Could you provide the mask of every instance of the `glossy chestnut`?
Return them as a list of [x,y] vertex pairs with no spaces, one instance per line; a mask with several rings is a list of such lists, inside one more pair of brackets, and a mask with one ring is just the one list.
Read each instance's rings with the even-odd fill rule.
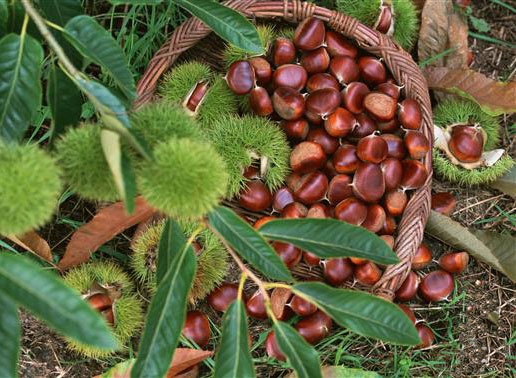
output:
[[418,248],[415,253],[412,259],[411,264],[412,269],[417,270],[419,270],[425,268],[432,260],[432,253],[429,247],[424,243],[422,243]]
[[308,74],[324,73],[328,69],[330,62],[330,57],[325,47],[320,47],[315,50],[305,53],[301,58],[300,63],[305,69]]
[[311,205],[323,199],[326,195],[328,187],[328,178],[321,171],[315,171],[304,174],[294,185],[292,189],[293,189],[293,193],[296,200],[306,205]]
[[420,106],[418,102],[413,99],[408,98],[399,103],[398,118],[402,125],[406,129],[417,130],[420,128],[422,121],[422,115]]
[[294,196],[291,190],[287,187],[283,187],[275,191],[273,197],[273,201],[272,206],[274,211],[281,213],[287,205],[291,204],[291,203],[295,202]]
[[446,271],[450,273],[456,273],[454,274],[462,273],[466,268],[469,262],[469,256],[467,252],[453,252],[445,254],[440,257],[438,262],[440,267]]
[[378,266],[370,261],[365,264],[354,266],[353,271],[353,275],[356,280],[360,283],[364,285],[369,286],[373,285],[381,279],[382,272]]
[[380,238],[392,249],[394,249],[394,245],[395,241],[394,237],[391,235],[380,235]]
[[321,145],[326,155],[332,155],[338,148],[340,144],[338,139],[332,136],[323,128],[315,128],[310,131],[306,139],[309,141],[317,143]]
[[364,109],[364,100],[366,95],[370,93],[369,89],[364,83],[355,81],[348,84],[345,87],[341,92],[341,96],[346,109],[355,114],[363,113]]
[[403,172],[401,182],[401,186],[405,189],[411,190],[412,189],[417,189],[423,186],[426,181],[428,177],[428,172],[425,165],[421,162],[417,160],[406,160],[401,161]]
[[281,217],[284,218],[304,218],[306,217],[308,212],[308,208],[304,205],[298,202],[294,202],[285,206],[285,207],[281,213]]
[[267,60],[262,57],[253,57],[249,59],[249,62],[254,69],[256,81],[259,86],[265,86],[271,82],[272,76],[272,68],[270,64]]
[[357,124],[355,116],[345,108],[338,107],[335,111],[328,116],[324,121],[324,127],[328,134],[336,138],[342,138],[348,135],[353,129]]
[[364,56],[359,58],[357,64],[359,68],[360,75],[365,82],[372,86],[376,86],[387,81],[387,74],[386,69],[384,65],[379,59],[369,56]]
[[452,193],[448,192],[440,192],[432,195],[431,200],[431,209],[444,215],[451,215],[455,209],[457,202],[456,198]]
[[380,121],[388,121],[393,119],[396,113],[397,104],[396,100],[389,96],[383,93],[377,92],[371,92],[365,96],[363,103],[365,110],[376,119]]
[[340,174],[349,174],[353,173],[357,170],[359,162],[358,157],[356,153],[356,146],[349,144],[342,144],[337,150],[334,154],[333,159],[333,165],[336,172]]
[[100,312],[104,311],[112,307],[112,303],[113,303],[111,299],[108,295],[104,294],[95,294],[90,297],[87,300],[91,307],[97,311]]
[[314,50],[323,45],[325,40],[326,29],[323,21],[317,18],[313,17],[309,17],[302,21],[297,27],[294,33],[293,41],[295,46],[301,50],[308,51]]
[[392,191],[400,187],[403,172],[402,163],[397,159],[391,158],[387,158],[380,164],[383,174],[384,174],[385,188],[386,191]]
[[393,21],[394,20],[393,13],[392,5],[381,5],[379,15],[377,20],[374,25],[375,29],[382,33],[387,33],[394,28]]
[[449,150],[460,162],[471,163],[477,162],[481,158],[483,150],[484,140],[482,133],[479,128],[470,126],[456,126],[452,128],[451,134],[451,138],[448,143]]
[[292,244],[275,241],[272,244],[273,249],[275,250],[278,255],[289,269],[291,269],[301,261],[302,255],[302,251]]
[[246,187],[240,192],[238,201],[239,205],[249,210],[254,211],[262,211],[268,208],[272,205],[272,195],[270,191],[267,187],[262,181],[258,180],[254,180],[246,183]]
[[326,161],[326,155],[322,146],[316,142],[304,141],[295,146],[291,153],[290,160],[290,165],[293,171],[299,173],[307,173],[322,168]]
[[354,195],[363,201],[372,203],[377,202],[381,199],[385,192],[385,182],[383,173],[381,168],[378,164],[360,162],[354,176],[352,186]]
[[386,218],[386,213],[383,207],[377,204],[372,205],[368,206],[367,216],[365,220],[361,225],[361,226],[374,233],[379,232],[383,226]]
[[424,158],[430,150],[430,143],[428,139],[422,132],[414,130],[407,130],[404,137],[404,143],[408,152],[409,156],[413,159],[419,160]]
[[435,336],[432,330],[427,326],[423,324],[417,324],[416,327],[417,332],[421,342],[418,346],[421,348],[425,348],[429,347],[434,343],[435,337]]
[[299,65],[293,64],[286,64],[278,67],[274,72],[272,78],[272,83],[276,88],[283,87],[287,87],[292,88],[298,91],[302,90],[305,86],[307,81],[308,76],[307,72],[304,67]]
[[206,95],[210,87],[210,83],[207,81],[201,81],[196,84],[186,96],[182,104],[186,109],[194,114],[197,114],[199,107],[202,103],[206,97]]
[[299,295],[294,295],[291,299],[289,304],[288,304],[295,313],[299,316],[304,316],[302,317],[308,316],[316,312],[317,311],[317,307],[312,303],[298,296]]
[[323,260],[323,274],[326,281],[331,285],[336,287],[341,285],[352,277],[353,273],[353,266],[348,258],[334,258],[333,259]]
[[269,357],[282,361],[286,361],[286,357],[285,356],[281,351],[277,343],[274,331],[270,331],[267,336],[265,341],[265,345],[266,351]]
[[331,212],[328,206],[322,203],[315,203],[308,209],[307,218],[327,218],[331,216]]
[[253,225],[253,228],[258,229],[265,224],[272,220],[278,219],[276,218],[278,217],[270,216],[263,216],[256,220]]
[[381,137],[386,141],[388,148],[388,156],[400,160],[406,157],[407,153],[404,142],[402,138],[394,134],[382,134]]
[[388,214],[386,217],[385,223],[379,233],[379,234],[384,235],[393,235],[396,230],[397,225],[394,217]]
[[379,121],[376,123],[377,127],[378,130],[383,134],[391,133],[395,133],[400,130],[400,124],[399,120],[395,117],[388,121]]
[[407,277],[395,293],[396,299],[400,301],[408,301],[412,300],[416,296],[419,285],[419,279],[418,275],[414,272],[410,271]]
[[293,63],[296,58],[296,49],[294,43],[290,39],[284,38],[279,38],[274,41],[273,52],[272,56],[273,64],[277,67],[286,64]]
[[289,138],[295,141],[301,141],[306,139],[308,134],[310,130],[309,124],[307,120],[303,118],[298,119],[290,121],[284,120],[280,122],[280,126]]
[[352,58],[356,57],[358,53],[358,49],[346,39],[342,34],[332,31],[327,30],[326,33],[326,37],[325,41],[327,50],[331,57],[340,56],[348,56]]
[[375,89],[375,91],[383,93],[397,100],[399,100],[398,99],[400,95],[400,91],[401,87],[393,83],[387,82],[378,85]]
[[356,225],[361,225],[365,220],[367,216],[367,206],[361,201],[354,197],[348,197],[336,205],[334,212],[335,218],[348,223]]
[[228,283],[224,283],[216,288],[208,295],[207,300],[208,303],[214,310],[222,312],[226,311],[227,307],[238,297],[238,286],[234,284]]
[[270,115],[274,111],[271,99],[266,89],[262,87],[254,87],[249,94],[249,104],[251,109],[256,115],[264,117]]
[[347,56],[336,56],[331,59],[329,66],[329,73],[337,79],[340,84],[347,84],[358,81],[360,74],[359,68],[354,59]]
[[404,312],[414,325],[415,323],[416,325],[416,318],[414,313],[411,308],[404,304],[397,304],[400,309]]
[[252,317],[256,319],[267,319],[268,317],[265,306],[265,304],[262,292],[258,289],[247,301],[245,305],[247,314]]
[[340,90],[339,84],[335,78],[331,75],[327,73],[316,73],[318,74],[311,75],[308,79],[306,84],[306,88],[309,93],[311,93],[317,90],[328,88],[334,89],[338,91]]
[[114,315],[113,306],[102,311],[100,311],[101,316],[103,317],[108,325],[113,326],[115,325],[115,319]]
[[316,91],[308,95],[305,102],[306,107],[306,111],[311,113],[323,119],[333,112],[340,106],[341,100],[340,92],[334,89],[330,88],[324,88]]
[[408,197],[404,191],[391,191],[386,193],[384,198],[385,208],[390,215],[395,216],[401,216],[406,206],[408,201]]
[[305,101],[304,96],[294,89],[289,87],[278,87],[274,92],[272,99],[273,108],[279,116],[285,120],[296,120],[302,117],[305,112]]
[[343,174],[339,174],[334,176],[329,183],[327,193],[327,198],[331,205],[336,205],[345,199],[353,196],[352,186],[351,188],[352,179],[350,176]]
[[425,276],[421,281],[419,287],[419,291],[422,297],[429,302],[436,302],[446,300],[453,291],[454,289],[454,283],[453,276],[449,273],[443,270],[438,270],[430,273]]
[[254,70],[251,64],[247,61],[240,60],[242,61],[237,61],[231,64],[228,70],[226,77],[226,81],[229,87],[235,94],[239,95],[243,95],[248,93],[254,88],[255,84],[255,75]]
[[313,314],[302,319],[295,324],[294,327],[298,332],[307,342],[311,344],[315,344],[321,341],[328,335],[333,323],[331,318],[322,312],[318,311]]
[[335,169],[334,167],[332,158],[331,158],[327,160],[324,167],[323,166],[323,171],[327,176],[330,180],[338,174]]
[[186,316],[185,323],[183,327],[182,334],[189,339],[193,340],[199,347],[204,347],[208,344],[210,337],[210,326],[209,321],[206,315],[199,311],[189,311]]
[[351,138],[357,139],[365,137],[374,133],[377,129],[375,122],[365,113],[355,115],[357,122],[357,126],[353,130],[351,134]]
[[358,158],[364,162],[367,162],[377,164],[381,162],[387,158],[388,150],[388,146],[385,140],[377,135],[373,134],[359,140],[357,147],[357,154]]
[[303,261],[308,265],[313,266],[317,266],[320,264],[321,260],[319,257],[314,254],[305,251],[304,253],[303,251]]

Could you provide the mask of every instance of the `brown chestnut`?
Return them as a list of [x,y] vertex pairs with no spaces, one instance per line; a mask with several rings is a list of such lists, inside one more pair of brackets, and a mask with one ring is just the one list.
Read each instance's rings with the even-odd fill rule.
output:
[[365,113],[355,115],[357,122],[357,126],[353,130],[351,134],[352,137],[357,139],[365,137],[374,133],[377,129],[375,122]]
[[249,102],[251,110],[257,115],[264,117],[270,115],[274,111],[271,99],[266,89],[262,87],[254,87],[249,94]]
[[358,81],[360,74],[359,68],[354,59],[347,56],[335,56],[330,60],[329,70],[330,74],[334,76],[340,84],[348,84],[352,82]]
[[387,158],[380,164],[383,174],[384,174],[385,188],[386,191],[391,191],[396,189],[400,186],[403,172],[402,164],[399,160],[392,158]]
[[210,87],[210,83],[207,81],[201,81],[196,84],[186,96],[182,104],[186,109],[194,114],[197,114],[199,107],[202,103],[206,97],[206,95]]
[[293,293],[289,289],[278,287],[276,287],[272,292],[270,296],[271,302],[271,309],[274,315],[280,320],[286,320],[294,315],[293,311],[287,305]]
[[326,281],[333,286],[339,286],[351,278],[353,273],[353,267],[349,259],[345,258],[332,258],[334,259],[323,260],[323,274]]
[[308,74],[323,73],[328,69],[330,61],[330,57],[327,51],[324,47],[319,47],[318,49],[305,53],[301,58],[301,66],[303,66]]
[[456,199],[452,193],[448,192],[440,192],[432,195],[431,200],[431,209],[444,215],[451,215],[455,209],[457,203]]
[[417,270],[419,270],[425,268],[432,260],[432,253],[428,246],[424,243],[422,243],[418,248],[415,253],[412,259],[411,264],[412,269]]
[[262,292],[258,289],[247,301],[245,305],[246,309],[248,315],[256,319],[267,319],[268,317],[265,306],[265,304]]
[[292,189],[294,196],[296,200],[306,205],[311,205],[323,199],[326,195],[328,187],[328,181],[327,177],[323,173],[319,171],[314,172],[306,173],[295,183]]
[[312,114],[322,119],[326,118],[330,114],[334,112],[339,106],[341,102],[340,92],[334,89],[330,88],[324,88],[316,91],[308,95],[305,102],[307,114],[308,118],[308,114]]
[[349,111],[355,114],[363,113],[364,109],[364,100],[366,95],[370,93],[369,89],[364,83],[360,82],[352,82],[347,84],[345,88],[341,91],[341,96],[345,106]]
[[373,285],[380,280],[382,273],[379,267],[375,264],[369,261],[365,264],[354,266],[353,271],[354,278],[361,284],[369,286]]
[[445,254],[440,257],[438,262],[440,267],[446,271],[450,273],[462,273],[466,268],[469,262],[469,256],[467,252],[455,252],[451,253]]
[[399,129],[400,131],[400,123],[398,119],[396,118],[392,118],[391,120],[385,121],[378,121],[376,125],[377,125],[377,129],[382,133],[384,134],[391,133],[396,133]]
[[317,203],[312,205],[309,209],[306,217],[309,218],[327,218],[331,216],[331,212],[327,205],[326,205],[322,203]]
[[397,225],[394,217],[388,214],[386,217],[385,223],[379,233],[379,234],[384,235],[393,235],[396,230]]
[[361,162],[358,167],[355,173],[352,186],[354,195],[363,201],[372,203],[377,202],[381,199],[385,192],[385,182],[383,173],[381,168],[379,165],[371,163],[365,163]]
[[381,235],[380,238],[392,249],[394,249],[395,240],[393,236],[391,235]]
[[388,121],[393,119],[395,115],[397,105],[396,100],[389,96],[383,93],[375,92],[371,92],[365,96],[363,103],[364,107],[368,113],[380,121]]
[[397,100],[398,100],[400,93],[400,89],[403,88],[393,83],[387,82],[378,85],[375,89],[375,91],[383,93]]
[[208,295],[207,300],[208,303],[214,310],[222,312],[226,311],[227,307],[238,297],[238,286],[234,284],[228,283],[224,283],[216,288]]
[[420,128],[422,121],[422,116],[421,109],[418,102],[413,99],[407,98],[401,102],[399,106],[398,117],[399,120],[405,129],[417,130]]
[[340,56],[348,56],[354,58],[357,56],[358,52],[357,48],[346,39],[342,34],[332,31],[326,31],[326,38],[325,40],[328,52],[331,57]]
[[421,348],[425,348],[429,347],[434,343],[435,337],[435,336],[432,330],[427,326],[423,324],[417,324],[416,327],[417,332],[421,342],[418,346]]
[[396,135],[392,134],[382,134],[381,137],[386,141],[388,148],[388,156],[400,160],[405,158],[407,153],[404,143],[402,138]]
[[417,290],[419,286],[419,279],[418,275],[414,272],[410,271],[406,278],[399,288],[395,293],[396,299],[400,301],[409,301],[415,297],[417,293]]
[[306,173],[311,172],[323,167],[326,161],[326,156],[323,147],[319,144],[314,142],[306,141],[298,144],[293,150],[290,157],[290,165],[293,171],[299,173]]
[[348,223],[356,225],[361,225],[365,220],[367,216],[367,206],[363,203],[354,197],[349,197],[340,202],[335,208],[334,212],[335,218]]
[[304,67],[294,64],[286,64],[278,67],[274,72],[272,78],[273,85],[277,88],[282,87],[287,87],[292,88],[298,91],[302,90],[305,86],[308,77],[307,72]]
[[112,307],[112,303],[113,303],[111,299],[108,295],[104,294],[95,294],[93,295],[87,299],[90,306],[94,309],[99,312],[101,312],[108,309]]
[[335,169],[334,167],[332,158],[331,158],[327,160],[325,166],[323,167],[323,171],[327,176],[330,180],[338,174]]
[[345,199],[353,196],[352,186],[351,188],[352,179],[350,176],[343,174],[339,174],[334,176],[329,183],[327,193],[327,198],[331,205],[336,205]]
[[210,336],[210,326],[209,321],[206,315],[199,311],[189,311],[186,316],[186,318],[182,333],[184,336],[193,341],[199,346],[204,347],[208,344]]
[[308,316],[316,312],[317,311],[317,307],[312,303],[296,295],[294,295],[291,300],[289,304],[288,304],[292,309],[298,316]]
[[114,316],[113,307],[112,307],[107,308],[107,309],[100,311],[101,316],[103,317],[108,325],[113,326],[115,325],[115,321]]
[[430,143],[428,139],[422,132],[413,130],[407,130],[404,137],[404,143],[408,152],[409,156],[413,159],[419,160],[424,158],[430,150]]
[[303,118],[298,119],[290,121],[285,120],[281,121],[280,126],[284,131],[289,138],[296,141],[301,141],[306,139],[308,134],[310,130],[309,124],[307,120]]
[[294,62],[296,58],[296,49],[294,43],[290,40],[286,38],[279,38],[275,40],[273,48],[273,63],[276,67]]
[[379,59],[369,56],[364,56],[359,58],[357,64],[359,68],[360,74],[363,80],[367,83],[373,86],[378,85],[387,81],[387,74],[386,69],[384,65]]
[[419,291],[422,297],[429,302],[436,302],[446,300],[451,293],[453,292],[454,288],[454,283],[453,276],[449,273],[443,270],[438,270],[430,273],[425,276],[421,281],[419,287]]
[[324,127],[328,134],[336,138],[341,138],[347,136],[353,129],[357,124],[355,116],[345,108],[338,107],[335,111],[328,116],[324,121]]
[[277,114],[282,118],[286,120],[296,120],[302,117],[305,112],[305,100],[303,96],[299,92],[292,88],[286,87],[278,87],[274,92],[272,99],[273,107]]
[[295,31],[293,41],[295,46],[301,50],[308,51],[314,50],[323,45],[325,40],[326,29],[323,21],[317,18],[313,17],[309,17],[302,21],[297,27]]
[[408,201],[408,197],[404,191],[393,191],[386,193],[384,201],[385,203],[385,207],[388,213],[393,216],[400,216],[402,215]]
[[313,314],[302,319],[295,324],[294,327],[299,333],[307,342],[311,344],[315,344],[321,341],[328,335],[333,323],[331,318],[327,315],[321,311],[318,311]]
[[282,187],[275,192],[273,196],[273,201],[272,206],[274,211],[281,213],[287,205],[291,204],[295,201],[294,198],[293,194],[290,189],[286,187]]
[[281,351],[277,343],[275,336],[274,331],[270,331],[267,336],[265,341],[265,345],[266,351],[269,357],[282,361],[286,361],[286,357],[285,356]]
[[361,226],[374,233],[379,232],[383,226],[386,218],[386,213],[382,206],[376,204],[368,206],[367,215],[364,221]]
[[298,202],[293,202],[286,206],[285,207],[281,213],[281,217],[284,218],[303,218],[307,216],[308,210],[306,206]]
[[484,139],[482,133],[479,128],[470,126],[456,126],[452,128],[451,134],[451,138],[448,143],[449,150],[460,162],[470,163],[477,162],[481,157],[483,151]]
[[381,162],[387,158],[388,150],[388,146],[384,139],[377,135],[373,134],[359,140],[357,147],[357,154],[358,158],[364,162],[367,162],[377,164]]
[[336,172],[339,173],[350,174],[355,172],[358,167],[359,161],[356,152],[356,147],[350,144],[344,144],[338,148],[333,157],[333,165]]
[[363,258],[351,257],[348,259],[355,265],[362,265],[368,262],[368,260]]
[[399,307],[407,316],[411,321],[414,324],[416,324],[416,318],[414,313],[411,308],[404,304],[397,304]]
[[259,86],[265,86],[271,82],[272,76],[272,69],[270,64],[267,60],[262,57],[253,57],[249,59],[249,62],[254,69],[256,81]]
[[311,93],[317,90],[328,88],[331,88],[336,90],[340,90],[339,84],[335,78],[331,75],[326,73],[318,73],[309,77],[306,84],[306,88],[309,93]]
[[275,241],[272,244],[273,249],[275,250],[278,255],[289,269],[291,269],[301,261],[302,255],[302,251],[292,244]]
[[303,261],[308,265],[313,266],[317,266],[320,264],[321,260],[319,257],[309,252],[305,252],[307,251],[303,252]]
[[247,61],[241,61],[237,61],[231,64],[227,73],[226,78],[227,83],[229,87],[235,94],[239,95],[243,95],[248,93],[254,88],[255,84],[255,75],[254,70],[251,64]]
[[377,20],[374,26],[375,29],[382,33],[387,33],[394,28],[393,21],[394,19],[393,14],[392,5],[383,5],[383,2],[380,8],[380,12]]
[[339,145],[339,141],[337,138],[333,137],[323,128],[315,128],[310,131],[306,139],[309,141],[317,143],[321,145],[326,155],[332,155],[338,149]]
[[428,177],[428,172],[425,165],[421,162],[417,160],[404,160],[400,163],[402,164],[403,172],[401,182],[401,186],[405,189],[418,189],[424,185]]
[[270,191],[267,187],[262,181],[258,180],[254,180],[246,183],[246,187],[240,192],[238,202],[241,206],[249,210],[259,212],[257,211],[262,211],[268,208],[272,205],[272,195]]
[[255,221],[253,225],[253,228],[258,229],[265,224],[273,220],[277,219],[277,217],[271,216],[263,216]]

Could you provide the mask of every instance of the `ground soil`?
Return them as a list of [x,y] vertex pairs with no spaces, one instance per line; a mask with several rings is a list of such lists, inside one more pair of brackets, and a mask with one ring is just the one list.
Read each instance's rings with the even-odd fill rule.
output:
[[[423,352],[417,352],[412,357],[441,362],[439,373],[423,364],[412,368],[405,374],[399,373],[395,376],[507,377],[514,376],[516,371],[516,345],[514,341],[516,314],[516,286],[501,274],[484,264],[473,261],[466,272],[458,281],[458,294],[463,293],[464,298],[451,306],[436,305],[430,306],[413,304],[418,317],[427,320],[438,332],[438,341],[446,341],[446,346],[436,345]],[[31,316],[22,312],[23,335],[20,359],[20,377],[89,377],[99,374],[126,357],[122,355],[103,361],[84,359],[67,350],[60,337]],[[446,190],[454,192],[458,200],[458,206],[452,218],[467,226],[472,226],[476,220],[499,216],[496,206],[506,211],[513,211],[516,206],[514,199],[486,187],[465,189],[442,182],[437,178],[432,185],[436,191]],[[477,39],[470,39],[470,46],[475,55],[475,59],[471,67],[490,77],[516,81],[516,50]],[[491,27],[491,36],[516,44],[516,16],[487,0],[474,0],[474,16],[487,20]],[[390,371],[385,361],[391,359],[397,351],[379,343],[354,343],[347,353],[368,357],[362,367],[381,372]],[[61,215],[71,220],[86,221],[93,216],[95,204],[86,204],[74,198],[66,202]],[[75,229],[69,224],[60,223],[49,226],[43,233],[51,242],[54,251],[62,253],[66,241]],[[516,117],[502,117],[501,121],[504,127],[503,142],[516,157],[516,136],[509,137],[508,127],[516,122]],[[474,226],[493,230],[515,232],[516,228],[507,220],[501,219],[494,222]],[[261,377],[280,376],[284,374],[280,368],[273,368],[265,364],[257,366]],[[263,324],[251,322],[255,341],[266,334]],[[451,250],[440,242],[427,238],[428,242],[437,254]],[[113,247],[122,251],[127,250],[128,232],[126,237],[120,238]],[[331,346],[323,358],[328,363],[339,363],[332,360]],[[210,318],[216,322],[219,316],[208,309]],[[455,345],[451,346],[450,340],[455,340]],[[511,336],[513,344],[507,342]]]

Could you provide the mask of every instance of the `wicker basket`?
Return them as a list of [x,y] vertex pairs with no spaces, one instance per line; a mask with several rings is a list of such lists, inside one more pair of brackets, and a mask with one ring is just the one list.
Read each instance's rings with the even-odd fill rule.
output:
[[[240,12],[253,20],[260,19],[270,22],[283,22],[298,23],[304,19],[313,16],[322,19],[332,29],[355,41],[359,47],[372,54],[382,58],[397,82],[402,85],[405,97],[416,99],[421,105],[423,117],[421,130],[429,140],[433,141],[431,106],[426,82],[411,56],[394,43],[390,38],[362,24],[350,16],[305,2],[298,0],[280,0],[272,1],[250,0],[230,0],[223,4]],[[218,70],[222,70],[221,63],[222,41],[215,36],[210,34],[211,30],[196,18],[190,18],[176,29],[168,40],[153,57],[137,86],[138,97],[135,108],[153,99],[157,84],[161,77],[178,59],[183,60],[194,54],[197,59],[202,59]],[[379,282],[370,289],[373,293],[389,300],[394,299],[394,293],[404,280],[410,271],[412,257],[422,240],[424,228],[430,211],[430,189],[432,174],[432,158],[431,149],[423,161],[430,173],[424,186],[413,192],[398,226],[394,249],[400,260],[399,264],[388,266]],[[191,48],[199,43],[203,48]],[[307,274],[317,273],[306,270]]]

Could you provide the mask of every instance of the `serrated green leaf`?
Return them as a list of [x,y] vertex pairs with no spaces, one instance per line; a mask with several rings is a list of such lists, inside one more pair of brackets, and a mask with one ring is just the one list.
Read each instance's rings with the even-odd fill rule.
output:
[[212,211],[208,216],[209,222],[211,226],[219,235],[223,239],[241,256],[264,275],[272,279],[291,282],[293,279],[291,274],[281,259],[261,235],[242,219],[233,211],[225,207],[219,206]]
[[112,350],[118,346],[103,318],[86,303],[76,291],[65,285],[63,281],[54,274],[42,268],[21,255],[14,255],[4,251],[0,251],[0,292],[4,294],[59,332],[81,343],[86,344],[102,349]]
[[288,324],[280,321],[273,323],[273,328],[277,343],[281,351],[287,358],[288,363],[290,364],[297,374],[297,378],[322,378],[319,356],[313,347],[307,343],[299,333],[292,327]]
[[136,93],[134,79],[130,70],[125,56],[121,48],[109,33],[92,18],[85,15],[80,15],[73,18],[66,23],[65,29],[66,33],[65,36],[82,54],[101,66],[104,71],[112,78],[128,100],[131,101],[135,99]]
[[188,11],[193,15],[198,18],[223,39],[233,44],[242,49],[258,55],[265,54],[256,29],[253,24],[246,19],[243,15],[236,11],[220,4],[212,0],[176,0],[177,4]]
[[12,300],[1,292],[0,293],[0,339],[3,345],[0,349],[0,377],[18,377],[17,371],[20,345],[20,325],[18,315],[18,308]]
[[64,131],[66,126],[71,126],[75,125],[79,122],[81,114],[82,97],[80,92],[74,82],[58,67],[52,63],[49,69],[47,84],[47,90],[46,97],[52,113],[52,127],[53,125],[52,138],[55,139]]
[[3,37],[7,32],[8,15],[7,0],[0,0],[0,37]]
[[303,250],[308,251],[322,258],[351,257],[364,258],[382,264],[392,264],[400,261],[392,250],[383,240],[373,233],[361,227],[356,226],[334,219],[306,219],[280,219],[267,222],[258,231],[267,238],[293,244]]
[[[191,246],[185,246],[180,252],[173,256],[167,271],[152,300],[140,344],[138,358],[131,372],[131,378],[163,377],[167,371],[178,343],[186,315],[187,297],[193,282],[196,263],[195,255]],[[176,222],[170,219],[166,222]]]
[[28,35],[23,38],[15,34],[10,34],[0,39],[0,137],[8,142],[20,141],[29,126],[29,122],[41,105],[42,92],[40,76],[43,58],[43,50],[41,46],[35,39]]
[[249,350],[248,335],[248,324],[243,301],[239,299],[231,303],[224,315],[222,323],[222,339],[215,360],[215,367],[214,378],[248,378],[256,376],[251,354]]
[[295,284],[292,289],[294,293],[301,295],[327,314],[339,325],[363,336],[370,337],[392,343],[406,345],[416,345],[420,343],[417,331],[412,323],[405,314],[397,305],[368,293],[353,290],[334,288],[322,283],[315,282]]
[[130,214],[134,211],[135,199],[137,193],[136,184],[136,179],[132,167],[130,159],[126,155],[122,148],[120,137],[120,135],[115,132],[104,129],[101,132],[101,142],[104,155],[109,166],[119,193],[124,202],[127,213]]

